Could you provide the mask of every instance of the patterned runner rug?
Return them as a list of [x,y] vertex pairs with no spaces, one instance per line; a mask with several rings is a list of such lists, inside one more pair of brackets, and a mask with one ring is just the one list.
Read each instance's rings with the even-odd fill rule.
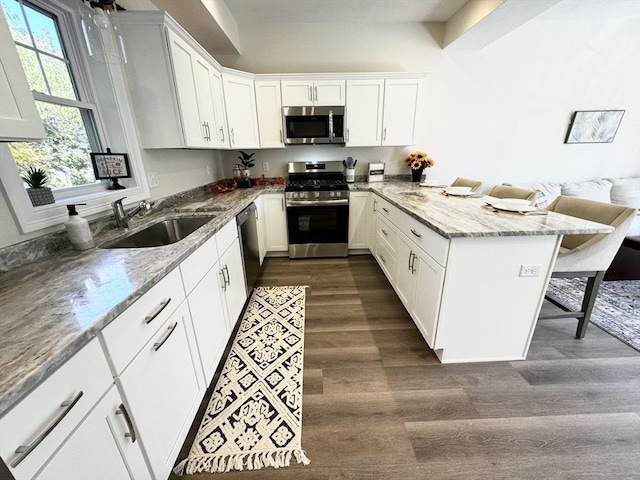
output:
[[[640,352],[640,281],[634,280],[626,280],[624,281],[608,281],[602,282],[591,317],[589,321]],[[547,293],[573,309],[580,310],[586,283],[585,279],[579,278],[568,279],[558,278],[551,278]]]
[[309,461],[301,447],[302,399],[305,294],[305,286],[287,286],[283,287],[258,287],[254,290],[225,364],[187,458],[175,467],[174,472],[178,475],[206,472],[227,472],[233,470],[255,470],[267,466],[276,468],[288,466],[292,458],[306,465]]

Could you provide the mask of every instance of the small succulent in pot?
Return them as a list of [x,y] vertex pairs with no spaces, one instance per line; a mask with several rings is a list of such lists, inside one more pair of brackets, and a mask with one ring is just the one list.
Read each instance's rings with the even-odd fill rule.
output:
[[37,206],[55,203],[55,200],[52,192],[50,188],[45,186],[48,180],[48,175],[45,170],[33,167],[29,167],[25,175],[21,177],[26,184],[28,185],[27,192],[33,206]]

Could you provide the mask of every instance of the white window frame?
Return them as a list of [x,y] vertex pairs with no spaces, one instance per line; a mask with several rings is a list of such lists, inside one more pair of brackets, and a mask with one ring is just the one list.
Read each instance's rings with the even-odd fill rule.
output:
[[[126,204],[132,204],[151,197],[143,165],[140,143],[134,118],[123,65],[103,65],[107,78],[98,78],[91,75],[93,60],[89,59],[80,27],[78,8],[83,8],[79,1],[72,5],[58,0],[27,0],[33,4],[58,16],[58,27],[64,43],[79,94],[82,98],[93,99],[89,93],[96,92],[98,88],[113,88],[113,104],[106,107],[111,118],[117,117],[119,125],[105,125],[102,120],[104,107],[97,100],[95,104],[94,117],[95,125],[102,144],[110,146],[109,128],[122,128],[119,136],[123,138],[125,151],[129,154],[132,175],[126,190],[106,190],[104,182],[54,191],[56,203],[33,208],[8,146],[4,144],[0,144],[0,182],[19,228],[23,234],[62,224],[68,219],[66,203],[87,203],[82,209],[83,215],[92,215],[111,210],[111,201],[127,196]],[[34,97],[41,95],[34,91]],[[115,149],[122,151],[122,146]]]

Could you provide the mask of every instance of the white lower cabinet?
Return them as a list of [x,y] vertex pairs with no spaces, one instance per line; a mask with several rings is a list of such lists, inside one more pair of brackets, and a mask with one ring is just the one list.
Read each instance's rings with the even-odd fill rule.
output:
[[370,196],[369,192],[350,192],[349,197],[349,224],[348,245],[350,249],[368,249],[370,242],[369,236],[370,232],[371,209],[370,208]]
[[263,195],[264,209],[264,218],[266,248],[267,252],[288,252],[287,220],[284,194],[277,194],[269,194]]
[[236,238],[226,252],[221,255],[219,265],[221,275],[223,283],[221,286],[226,304],[228,314],[229,328],[229,332],[232,332],[241,313],[247,298],[246,283],[243,263],[239,240]]
[[139,442],[134,443],[126,434],[134,432],[126,421],[132,417],[117,415],[122,402],[113,385],[113,379],[98,340],[94,339],[85,346],[4,416],[0,421],[0,453],[9,470],[16,480],[37,479],[74,479],[83,480],[88,478],[122,480],[131,478],[148,479],[150,475],[142,456]]
[[434,348],[438,313],[443,286],[445,269],[436,262],[427,254],[419,249],[414,243],[407,239],[404,235],[400,234],[395,284],[396,292],[408,311],[430,347]]
[[191,322],[187,303],[183,302],[152,338],[142,348],[138,354],[120,376],[115,379],[122,395],[145,453],[147,461],[156,480],[167,479],[199,406],[204,390],[204,385],[201,381],[201,370],[191,335],[188,329]]
[[122,401],[115,386],[111,386],[106,395],[96,406],[40,472],[35,476],[33,480],[85,480],[89,479],[112,480],[139,480],[152,479],[140,449],[140,445],[127,410]]

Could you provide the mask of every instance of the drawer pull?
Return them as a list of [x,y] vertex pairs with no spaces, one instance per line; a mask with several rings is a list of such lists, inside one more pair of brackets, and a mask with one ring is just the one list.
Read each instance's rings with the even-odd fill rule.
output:
[[131,438],[131,442],[134,443],[136,442],[137,438],[131,419],[126,408],[124,404],[120,404],[119,408],[116,410],[116,414],[121,414],[124,418],[128,428],[129,432],[124,435],[127,438]]
[[387,232],[383,229],[381,229],[381,232],[386,236],[388,236],[388,232]]
[[168,332],[163,339],[159,342],[154,343],[154,351],[158,351],[174,332],[179,322],[175,322],[172,326],[168,327]]
[[382,209],[384,212],[388,214],[389,212],[389,210],[387,208],[383,207],[382,208]]
[[151,314],[146,317],[145,318],[145,323],[148,324],[152,322],[167,306],[170,302],[171,300],[171,296],[167,299],[162,301],[156,309]]
[[413,235],[419,238],[422,238],[422,235],[418,233],[413,229],[410,230]]
[[386,260],[382,254],[379,255],[381,260],[382,260],[382,262],[386,264]]
[[43,432],[39,434],[36,438],[30,445],[18,447],[14,452],[20,455],[14,459],[9,465],[13,468],[17,467],[55,428],[71,410],[77,403],[83,395],[83,391],[81,391],[70,401],[64,401],[60,406],[64,409]]

